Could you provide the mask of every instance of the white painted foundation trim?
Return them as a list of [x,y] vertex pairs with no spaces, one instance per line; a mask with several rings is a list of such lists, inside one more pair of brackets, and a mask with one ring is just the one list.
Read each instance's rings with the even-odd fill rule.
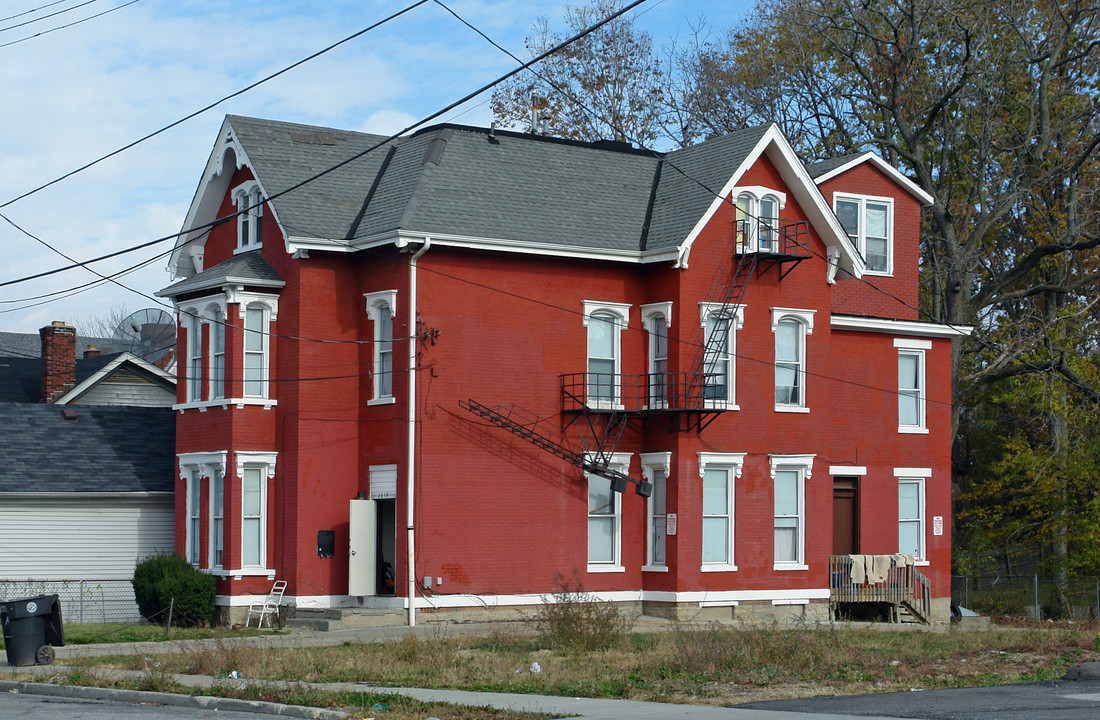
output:
[[[640,601],[699,604],[703,606],[732,606],[742,602],[759,601],[780,601],[772,604],[795,604],[830,598],[829,588],[790,590],[779,589],[769,590],[697,591],[683,592],[638,590],[595,592],[589,593],[600,601],[623,602],[636,602]],[[486,608],[516,606],[530,606],[555,603],[554,596],[548,592],[544,594],[485,595],[468,594],[436,595],[430,597],[416,596],[416,608]],[[363,601],[377,601],[364,605],[357,596],[286,596],[283,604],[304,609],[354,608],[368,608],[407,609],[407,598],[401,597],[390,598],[364,597]],[[222,596],[216,597],[216,605],[236,607],[245,606],[264,599],[263,595]]]
[[773,599],[770,603],[774,606],[785,606],[808,605],[810,600],[806,598],[792,598],[790,599]]

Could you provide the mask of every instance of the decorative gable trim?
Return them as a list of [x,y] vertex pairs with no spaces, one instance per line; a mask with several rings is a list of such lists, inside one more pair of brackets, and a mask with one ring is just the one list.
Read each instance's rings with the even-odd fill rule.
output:
[[[268,198],[269,194],[227,117],[223,122],[216,144],[212,150],[198,187],[185,217],[181,232],[169,260],[168,268],[173,280],[188,277],[203,270],[203,249],[209,236],[210,224],[216,219],[223,200],[230,189],[230,184],[237,170],[247,166],[253,171],[254,181],[259,187],[264,197]],[[274,202],[268,202],[267,206],[285,241],[286,236]]]
[[745,173],[764,155],[774,164],[784,182],[827,247],[839,250],[839,266],[855,278],[862,277],[866,265],[837,219],[832,209],[786,139],[776,125],[772,123],[745,158],[679,247],[675,267],[686,270],[692,244],[723,204],[731,202],[730,198]]
[[825,182],[838,176],[863,163],[870,163],[913,196],[925,206],[933,205],[934,198],[927,192],[895,168],[873,152],[868,151],[815,178],[816,182],[819,186]]

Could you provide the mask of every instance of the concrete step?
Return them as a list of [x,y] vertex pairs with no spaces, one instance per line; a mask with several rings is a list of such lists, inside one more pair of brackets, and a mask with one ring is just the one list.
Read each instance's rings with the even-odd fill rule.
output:
[[406,610],[398,609],[361,608],[329,608],[327,609],[295,609],[285,622],[286,626],[323,631],[331,631],[343,629],[403,626],[407,620]]

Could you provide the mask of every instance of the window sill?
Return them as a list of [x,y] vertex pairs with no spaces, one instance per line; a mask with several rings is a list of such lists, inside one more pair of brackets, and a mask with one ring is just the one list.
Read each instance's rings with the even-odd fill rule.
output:
[[385,396],[387,397],[378,398],[367,401],[367,406],[385,405],[394,404],[396,403],[396,398],[393,396]]
[[775,405],[775,412],[786,413],[793,413],[808,414],[811,410],[807,407],[802,406],[780,405]]
[[265,577],[270,580],[275,579],[276,571],[273,569],[259,568],[243,568],[236,570],[231,570],[217,569],[207,570],[208,574],[218,577],[226,578],[231,577],[238,580],[244,577]]
[[739,406],[735,403],[727,401],[704,400],[704,409],[717,410],[735,411],[739,410]]
[[277,405],[277,400],[269,398],[222,398],[220,399],[185,403],[172,405],[172,409],[180,412],[197,409],[202,413],[211,408],[227,408],[232,405],[239,409],[247,406],[263,406],[265,410]]
[[865,269],[863,274],[865,275],[877,277],[893,277],[893,274],[891,270],[883,271],[877,271]]
[[596,565],[592,564],[588,564],[586,570],[587,573],[620,573],[625,572],[625,567],[618,565],[602,564]]
[[647,565],[640,568],[644,572],[668,572],[668,569],[667,565]]
[[926,567],[930,566],[930,561],[926,560],[917,560],[913,563],[915,567]]
[[619,402],[595,401],[597,402],[592,402],[586,403],[586,407],[592,410],[623,410],[624,406]]
[[899,434],[929,434],[929,429],[925,427],[907,426],[899,426],[898,431]]
[[777,564],[773,565],[773,570],[778,571],[805,571],[809,569],[808,565],[802,564],[784,563],[782,564]]
[[239,246],[234,249],[234,255],[240,254],[256,250],[262,249],[262,243],[255,244],[251,244],[246,246]]
[[711,572],[730,572],[737,571],[738,567],[736,565],[728,564],[705,564],[700,567],[700,572],[708,573]]

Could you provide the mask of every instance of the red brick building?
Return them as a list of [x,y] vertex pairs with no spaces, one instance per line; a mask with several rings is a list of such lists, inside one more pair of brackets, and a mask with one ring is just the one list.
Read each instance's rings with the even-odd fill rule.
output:
[[[951,342],[958,329],[918,321],[918,217],[928,195],[872,154],[805,167],[775,126],[749,129],[669,153],[456,126],[436,126],[390,143],[373,135],[232,116],[224,122],[170,263],[176,282],[161,292],[180,310],[177,531],[179,551],[218,577],[218,601],[234,618],[276,578],[288,580],[287,599],[298,608],[387,607],[433,611],[534,606],[575,570],[588,591],[651,613],[730,618],[825,618],[838,587],[863,572],[926,578],[924,615],[946,620],[950,590]],[[849,556],[888,556],[883,566]]]

